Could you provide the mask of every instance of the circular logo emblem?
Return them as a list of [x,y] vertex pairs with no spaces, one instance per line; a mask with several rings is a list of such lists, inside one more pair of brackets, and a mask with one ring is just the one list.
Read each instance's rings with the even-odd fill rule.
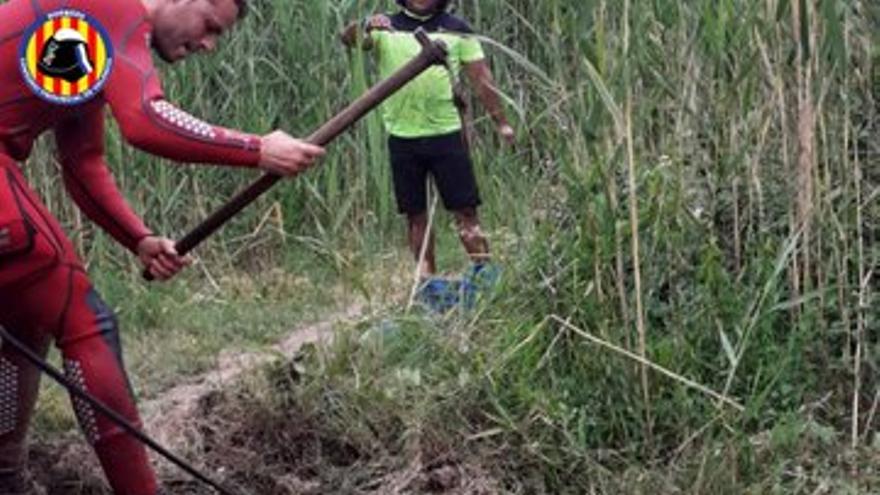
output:
[[100,92],[110,75],[113,64],[113,48],[106,32],[98,22],[86,14],[75,10],[57,10],[38,21],[26,31],[19,49],[19,62],[20,70],[27,84],[38,97],[52,103],[66,105],[77,105],[90,100]]

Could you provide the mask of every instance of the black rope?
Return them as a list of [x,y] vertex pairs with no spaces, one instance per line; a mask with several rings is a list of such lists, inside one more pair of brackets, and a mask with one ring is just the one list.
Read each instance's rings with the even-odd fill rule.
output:
[[203,474],[186,462],[162,446],[129,422],[121,415],[78,386],[72,383],[61,373],[25,345],[10,334],[4,327],[0,324],[0,339],[11,346],[31,363],[66,389],[73,395],[87,402],[100,412],[142,443],[200,481],[210,486],[223,495],[235,495],[235,493]]

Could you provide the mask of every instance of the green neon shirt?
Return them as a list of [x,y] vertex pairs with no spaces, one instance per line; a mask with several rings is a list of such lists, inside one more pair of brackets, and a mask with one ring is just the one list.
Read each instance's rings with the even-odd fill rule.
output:
[[374,44],[373,50],[377,59],[380,78],[386,78],[419,54],[422,48],[412,33],[418,26],[425,28],[431,39],[444,41],[449,51],[449,70],[439,66],[430,68],[391,97],[382,105],[382,114],[386,129],[391,135],[408,138],[442,135],[461,130],[462,123],[453,98],[453,82],[458,79],[462,65],[482,60],[485,56],[479,41],[471,35],[470,29],[465,22],[449,14],[440,14],[426,21],[417,20],[404,13],[391,16],[393,31],[373,30],[370,34]]

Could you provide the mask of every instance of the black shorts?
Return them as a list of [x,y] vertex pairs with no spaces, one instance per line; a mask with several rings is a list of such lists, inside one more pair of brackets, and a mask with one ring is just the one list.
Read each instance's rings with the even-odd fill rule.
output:
[[445,135],[416,138],[403,138],[391,136],[388,143],[390,154],[396,200],[400,213],[415,214],[424,212],[427,208],[427,196],[426,181],[429,173],[432,176],[445,208],[452,211],[478,207],[481,203],[471,160],[460,131]]

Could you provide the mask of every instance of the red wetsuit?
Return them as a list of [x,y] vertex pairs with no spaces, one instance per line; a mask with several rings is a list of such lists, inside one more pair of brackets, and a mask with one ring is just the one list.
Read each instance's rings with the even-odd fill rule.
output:
[[[29,156],[34,140],[46,130],[53,130],[65,185],[80,209],[132,252],[150,231],[122,198],[104,160],[104,107],[108,105],[126,140],[140,149],[175,160],[255,167],[259,160],[259,138],[204,123],[165,102],[149,45],[150,26],[140,0],[11,0],[0,5],[0,324],[44,355],[52,339],[61,350],[67,376],[138,425],[139,419],[123,367],[115,318],[92,287],[67,237],[20,173],[19,164]],[[76,105],[63,105],[39,98],[19,68],[20,48],[32,25],[62,8],[84,13],[103,27],[115,59],[102,90],[90,100]],[[157,485],[143,446],[85,404],[73,400],[77,416],[89,442],[93,445],[112,487],[116,494],[155,495]],[[27,425],[36,399],[39,374],[8,346],[0,348],[0,470],[22,466]]]

